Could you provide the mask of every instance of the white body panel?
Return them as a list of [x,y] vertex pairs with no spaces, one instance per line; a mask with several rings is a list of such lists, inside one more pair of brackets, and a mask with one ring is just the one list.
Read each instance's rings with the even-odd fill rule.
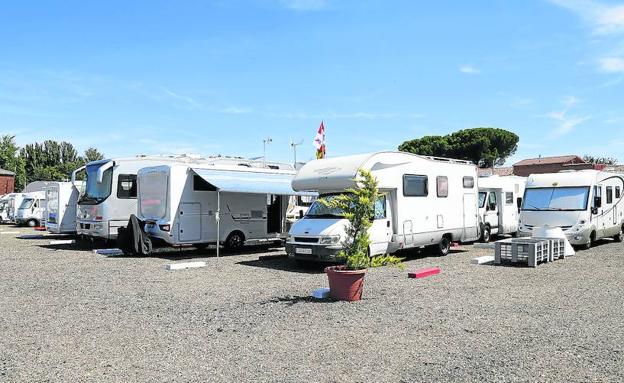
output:
[[513,234],[518,231],[519,223],[519,213],[526,182],[526,178],[513,176],[490,176],[478,178],[479,196],[479,213],[483,226],[487,225],[490,229],[491,234]]
[[[321,194],[340,193],[355,186],[354,178],[360,168],[369,169],[377,180],[380,191],[385,197],[385,214],[380,213],[370,230],[371,244],[371,255],[390,253],[402,248],[421,247],[438,244],[444,235],[455,241],[473,241],[479,238],[479,226],[477,200],[477,174],[475,166],[465,161],[429,158],[400,152],[381,152],[375,153],[311,161],[302,167],[293,181],[293,188],[298,191],[317,191]],[[344,240],[344,228],[348,221],[339,218],[321,219],[307,216],[293,224],[287,245],[288,253],[297,255],[297,248],[309,248],[321,258],[334,255],[340,248],[339,243],[321,244],[332,239],[323,238],[340,236],[340,241]],[[408,190],[407,196],[404,189],[405,178],[412,179],[417,176],[427,189],[426,195],[416,195]],[[469,187],[464,187],[464,179],[468,183]],[[442,189],[438,190],[438,183]]]
[[20,225],[32,222],[35,225],[39,225],[43,223],[45,219],[46,205],[46,195],[44,191],[37,192],[27,193],[22,194],[22,200],[16,212],[15,219],[15,223]]
[[63,233],[76,233],[77,202],[80,195],[79,188],[84,187],[83,182],[77,181],[76,186],[70,182],[52,182],[48,183],[46,193],[47,208],[46,228],[49,232],[58,234]]
[[[242,178],[250,171],[248,166],[238,166],[234,164],[206,163],[172,164],[142,168],[138,174],[139,188],[138,199],[139,207],[137,217],[146,222],[145,230],[151,237],[161,239],[171,245],[192,244],[214,244],[217,240],[216,213],[218,209],[217,192],[213,190],[207,190],[195,185],[199,176],[192,170],[200,168],[220,170],[236,170]],[[232,232],[242,232],[246,244],[283,240],[286,236],[286,214],[289,197],[250,193],[220,192],[219,243],[224,243]],[[265,173],[279,172],[294,176],[295,172],[286,166],[286,170],[276,170],[262,169]],[[253,166],[255,172],[259,171],[257,166]]]
[[[624,176],[620,174],[590,170],[583,171],[530,175],[527,181],[523,206],[520,216],[520,235],[530,236],[534,227],[547,226],[556,226],[561,227],[572,245],[589,245],[592,234],[596,240],[614,236],[619,233],[624,224]],[[532,200],[527,200],[528,193],[539,193],[539,189],[546,191],[552,196],[560,196],[546,208],[539,206],[531,205]],[[565,193],[572,190],[586,191],[577,195],[573,201],[570,197],[566,197]]]

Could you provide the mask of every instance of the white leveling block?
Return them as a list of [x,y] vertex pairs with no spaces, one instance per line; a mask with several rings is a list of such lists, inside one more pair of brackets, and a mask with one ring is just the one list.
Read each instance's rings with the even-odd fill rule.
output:
[[179,270],[193,268],[199,268],[204,267],[206,266],[206,262],[202,261],[197,261],[195,262],[189,262],[179,263],[167,264],[165,267],[166,270]]

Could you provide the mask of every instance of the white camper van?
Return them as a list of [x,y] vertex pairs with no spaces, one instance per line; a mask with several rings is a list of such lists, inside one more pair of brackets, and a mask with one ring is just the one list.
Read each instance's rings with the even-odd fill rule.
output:
[[0,197],[0,223],[10,222],[9,221],[9,197],[10,196],[7,195]]
[[265,165],[252,161],[239,159],[234,162],[230,161],[196,161],[192,163],[163,165],[143,168],[138,172],[139,200],[138,218],[146,222],[145,231],[150,237],[160,239],[171,245],[189,244],[205,246],[218,242],[231,249],[247,244],[281,241],[286,238],[286,212],[290,195],[307,194],[294,192],[291,187],[291,182],[295,172],[291,165],[273,163]]
[[[137,186],[136,175],[140,168],[168,163],[181,162],[192,158],[184,155],[176,156],[164,156],[156,155],[150,156],[140,155],[135,157],[108,159],[92,162],[86,165],[86,181],[84,193],[78,200],[76,226],[78,235],[110,240],[117,238],[118,228],[127,226],[130,215],[137,213]],[[72,176],[72,182],[76,181],[76,173],[84,169],[77,169]]]
[[28,193],[23,194],[23,198],[15,216],[15,223],[19,225],[27,225],[31,227],[39,226],[45,221],[46,201],[46,195],[45,191],[40,191],[36,192]]
[[25,195],[21,193],[10,193],[4,196],[7,206],[7,212],[8,222],[15,223],[15,219],[17,211]]
[[612,237],[621,242],[624,238],[622,231],[624,224],[624,175],[594,170],[582,170],[543,174],[535,174],[528,177],[520,218],[520,229],[519,234],[523,236],[530,236],[534,227],[549,226],[561,227],[571,244],[589,248],[595,240]]
[[478,181],[479,195],[479,213],[481,220],[481,240],[484,242],[489,242],[492,235],[517,234],[519,223],[519,215],[526,182],[526,178],[514,176],[503,176],[493,175],[491,176],[479,177]]
[[84,182],[80,181],[76,181],[75,185],[71,182],[50,182],[47,186],[46,195],[47,205],[46,212],[47,216],[46,223],[46,229],[51,233],[61,234],[62,233],[76,233],[76,224],[77,204],[80,194],[80,190],[84,188]]
[[[302,167],[293,180],[293,189],[297,191],[318,191],[321,197],[329,198],[356,186],[354,179],[360,169],[369,169],[377,180],[382,197],[375,203],[375,219],[370,230],[370,256],[391,253],[403,248],[435,246],[443,256],[449,253],[451,241],[476,241],[479,237],[477,173],[475,164],[465,161],[419,156],[401,152],[380,152],[311,161]],[[291,227],[286,245],[288,254],[300,260],[334,261],[344,239],[347,221],[339,211],[335,211],[316,201],[311,206],[304,217]]]

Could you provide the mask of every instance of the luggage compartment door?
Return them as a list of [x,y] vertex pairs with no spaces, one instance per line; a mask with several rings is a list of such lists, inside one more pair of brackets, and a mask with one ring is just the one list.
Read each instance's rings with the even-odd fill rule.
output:
[[201,241],[201,203],[180,203],[178,215],[178,234],[180,242],[186,242]]

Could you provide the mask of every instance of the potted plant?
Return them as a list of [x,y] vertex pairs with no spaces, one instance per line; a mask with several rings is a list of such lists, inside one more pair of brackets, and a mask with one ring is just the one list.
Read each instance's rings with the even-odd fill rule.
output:
[[346,238],[342,243],[342,249],[337,256],[338,260],[345,261],[343,265],[326,267],[325,271],[328,277],[331,297],[338,300],[356,301],[361,299],[363,288],[364,276],[368,268],[389,265],[400,265],[401,259],[390,255],[383,255],[372,257],[369,254],[370,239],[368,230],[371,226],[375,215],[375,203],[380,196],[377,181],[368,170],[359,169],[356,181],[357,187],[347,189],[345,193],[335,196],[330,199],[320,199],[320,202],[331,208],[342,211],[348,223],[345,229]]

